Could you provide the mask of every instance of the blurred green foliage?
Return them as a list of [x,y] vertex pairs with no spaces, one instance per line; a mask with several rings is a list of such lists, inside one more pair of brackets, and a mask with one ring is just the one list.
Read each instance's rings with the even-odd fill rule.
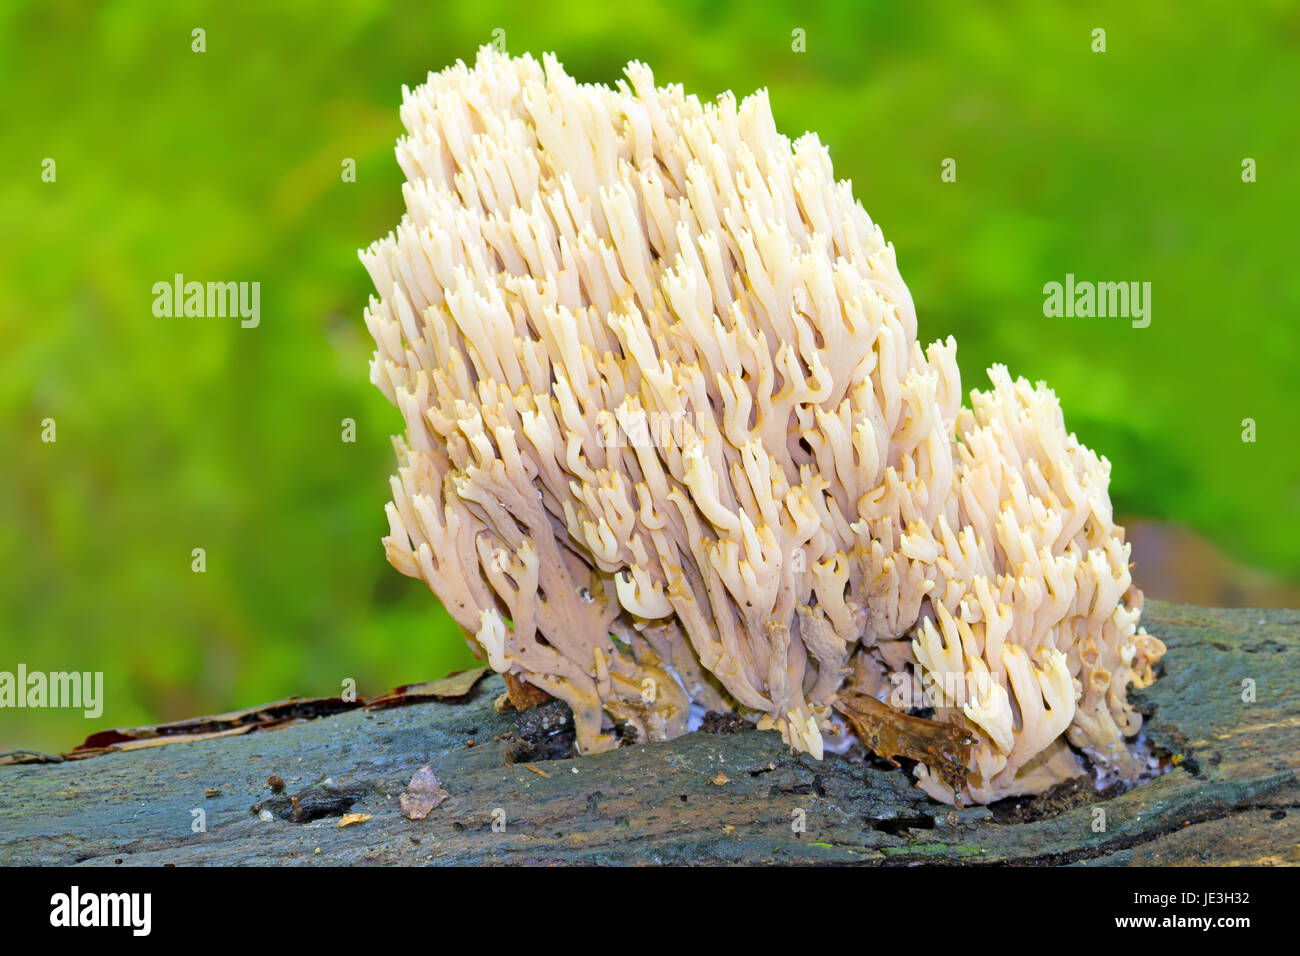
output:
[[[44,1],[0,5],[0,166],[0,441],[0,669],[104,670],[107,708],[96,724],[68,711],[0,711],[0,746],[68,747],[93,728],[191,716],[293,694],[336,694],[348,676],[367,694],[467,665],[473,658],[423,585],[391,570],[379,546],[398,414],[366,380],[370,346],[360,315],[371,289],[355,251],[395,226],[402,209],[394,146],[400,88],[462,57],[503,29],[511,53],[554,51],[579,79],[611,83],[633,57],[702,97],[768,86],[779,126],[791,136],[814,128],[898,252],[927,341],[955,333],[968,389],[994,360],[1055,387],[1079,436],[1112,459],[1117,510],[1192,524],[1236,556],[1300,579],[1300,466],[1295,432],[1300,274],[1294,266],[1300,193],[1295,95],[1300,86],[1300,16],[1292,3],[1109,2],[1081,11],[1029,2],[1003,4],[635,2],[267,4]],[[1122,320],[1044,319],[1042,286],[1070,272],[1081,279],[1153,282],[1153,324],[1141,331]],[[262,325],[242,330],[235,320],[154,317],[151,286],[180,272],[190,279],[260,281]],[[1258,183],[1240,180],[1245,156],[1258,161]],[[957,182],[940,182],[943,158],[957,159]],[[1258,421],[1258,443],[1240,441],[1245,417]],[[39,441],[44,418],[57,420],[57,443]],[[1093,28],[1107,29],[1107,52],[1090,51]],[[193,548],[206,548],[207,573],[191,572]],[[342,419],[357,420],[357,442],[340,441]],[[206,53],[191,52],[192,29],[206,30]],[[806,30],[807,53],[792,52],[792,30]],[[356,159],[357,182],[342,182],[341,162]],[[56,160],[57,182],[41,181],[44,158]]]

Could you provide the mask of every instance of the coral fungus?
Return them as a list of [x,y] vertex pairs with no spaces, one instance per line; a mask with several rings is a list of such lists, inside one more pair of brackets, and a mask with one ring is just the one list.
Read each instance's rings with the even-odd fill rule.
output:
[[399,160],[407,211],[396,231],[361,254],[378,291],[365,316],[377,345],[371,378],[404,416],[385,547],[393,566],[426,582],[494,667],[571,705],[581,752],[615,747],[615,723],[650,741],[686,732],[692,707],[739,711],[815,757],[843,724],[835,707],[866,696],[897,713],[932,707],[934,720],[957,728],[965,776],[894,743],[893,752],[916,758],[919,784],[940,800],[984,801],[1038,791],[1084,772],[1078,754],[1129,781],[1142,769],[1129,742],[1141,728],[1126,691],[1149,684],[1164,646],[1138,626],[1141,601],[1108,497],[1109,465],[1066,432],[1056,396],[997,367],[964,408],[953,339],[920,348],[914,307],[889,246],[811,133],[792,141],[776,132],[766,92],[704,104],[675,86],[656,88],[649,68],[633,62],[616,88],[576,83],[554,59],[510,58],[485,47],[472,68],[459,63],[404,94]]

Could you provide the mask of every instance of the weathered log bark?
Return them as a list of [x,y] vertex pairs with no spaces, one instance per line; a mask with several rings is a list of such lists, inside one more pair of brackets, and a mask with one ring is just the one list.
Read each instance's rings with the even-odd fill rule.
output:
[[[910,775],[873,760],[791,756],[774,733],[702,733],[579,759],[547,759],[548,730],[541,723],[558,708],[498,713],[492,704],[505,685],[492,674],[459,702],[430,702],[383,710],[354,709],[266,730],[64,761],[0,766],[0,861],[11,864],[612,863],[927,863],[988,864],[1300,863],[1300,683],[1295,662],[1300,651],[1300,612],[1198,609],[1149,600],[1143,621],[1169,646],[1160,680],[1143,694],[1149,740],[1178,762],[1172,771],[1131,791],[1103,796],[1086,786],[1023,802],[956,810],[936,804],[911,785]],[[398,798],[419,766],[429,764],[450,796],[421,821],[402,816]],[[287,796],[274,798],[266,785],[271,774],[284,778]],[[339,828],[343,813],[371,815],[369,820]],[[204,811],[206,831],[192,832],[196,809]]]

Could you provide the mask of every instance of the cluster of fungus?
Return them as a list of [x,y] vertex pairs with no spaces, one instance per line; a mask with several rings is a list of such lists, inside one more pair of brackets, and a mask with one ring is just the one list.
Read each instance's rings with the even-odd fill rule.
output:
[[616,88],[576,83],[554,59],[512,58],[484,47],[472,68],[460,62],[404,94],[398,151],[406,213],[396,230],[361,254],[378,291],[365,316],[376,345],[371,378],[404,416],[384,547],[397,570],[425,581],[495,670],[569,703],[581,753],[682,734],[701,711],[738,711],[819,759],[828,740],[844,741],[855,699],[879,714],[942,727],[954,748],[904,744],[922,787],[939,800],[970,803],[1042,791],[1093,766],[1132,781],[1145,766],[1131,742],[1141,726],[1127,690],[1148,685],[1164,646],[1138,626],[1141,601],[1108,497],[1109,465],[1066,432],[1056,396],[995,366],[964,408],[953,339],[920,348],[913,304],[888,245],[812,133],[793,141],[776,132],[766,92],[704,104],[677,86],[656,88],[649,68],[632,62]]

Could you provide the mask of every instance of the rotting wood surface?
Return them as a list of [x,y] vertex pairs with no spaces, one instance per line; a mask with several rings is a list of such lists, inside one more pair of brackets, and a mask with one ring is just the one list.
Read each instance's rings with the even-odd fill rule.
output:
[[[747,864],[1300,864],[1300,683],[1297,679],[1300,615],[1298,611],[1205,609],[1147,601],[1143,623],[1169,646],[1160,680],[1141,694],[1150,741],[1178,761],[1173,771],[1133,790],[1104,797],[1081,785],[1045,798],[955,810],[932,801],[912,786],[910,775],[873,758],[792,756],[773,732],[693,733],[669,742],[632,746],[592,757],[553,760],[550,732],[563,716],[559,703],[521,713],[494,709],[505,683],[491,674],[456,701],[429,700],[386,709],[351,709],[306,719],[279,711],[254,729],[64,761],[0,765],[0,863],[13,864],[157,865],[686,863]],[[398,797],[424,764],[450,795],[421,821],[402,816]],[[339,828],[343,814],[370,814],[367,821]],[[274,774],[287,784],[282,794],[272,794],[266,782]],[[193,832],[194,810],[203,810],[205,831]]]

